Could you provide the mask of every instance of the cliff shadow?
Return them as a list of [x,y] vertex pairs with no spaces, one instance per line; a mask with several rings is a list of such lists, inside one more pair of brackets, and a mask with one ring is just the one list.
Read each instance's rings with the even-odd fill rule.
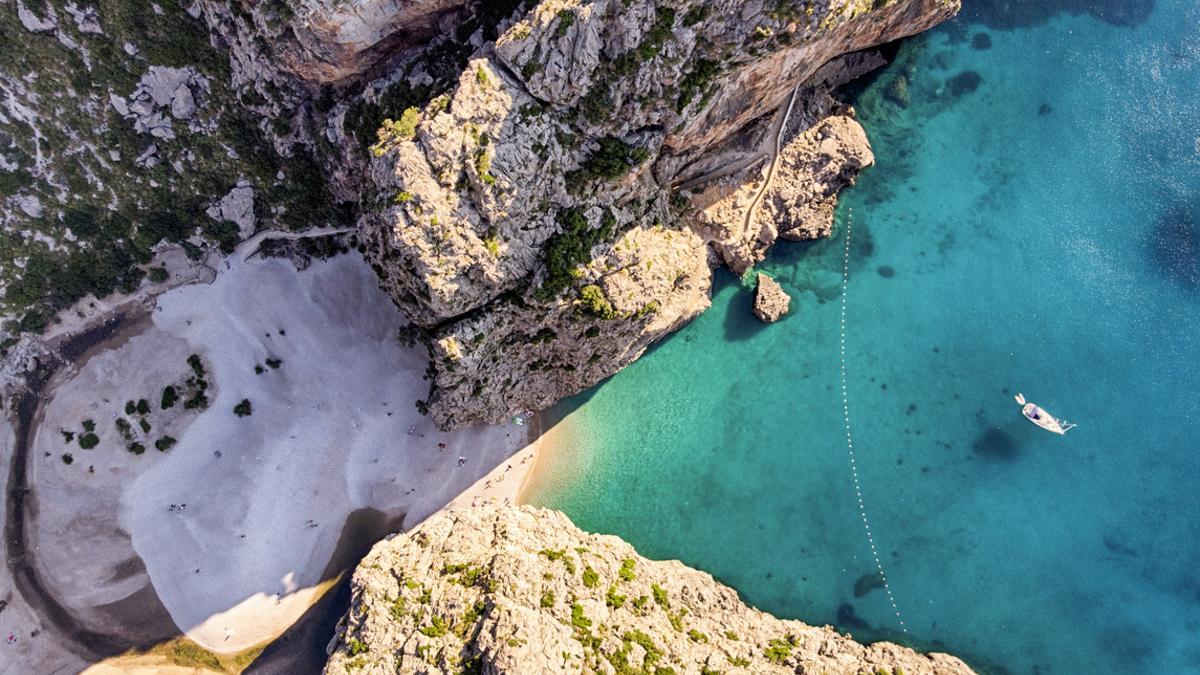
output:
[[757,318],[753,313],[756,290],[742,283],[740,279],[723,267],[714,274],[713,299],[728,296],[724,318],[724,339],[729,342],[735,342],[752,339],[768,327],[766,323]]

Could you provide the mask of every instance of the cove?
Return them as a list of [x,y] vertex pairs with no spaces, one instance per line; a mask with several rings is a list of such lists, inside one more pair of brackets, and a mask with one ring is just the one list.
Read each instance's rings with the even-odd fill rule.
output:
[[[968,1],[961,18],[902,46],[893,63],[853,96],[878,160],[843,197],[833,238],[808,244],[779,244],[759,269],[775,277],[793,298],[791,315],[767,327],[750,315],[751,287],[719,272],[712,309],[615,377],[553,410],[564,441],[548,456],[526,500],[563,510],[585,530],[618,534],[652,558],[678,558],[735,587],[749,603],[780,616],[832,624],[862,639],[888,639],[953,652],[984,672],[1068,673],[1200,672],[1200,491],[1196,486],[1200,458],[1200,116],[1200,8],[1183,0],[1128,4],[1071,2],[999,21],[996,8]],[[843,233],[853,222],[847,326],[848,388],[859,476],[876,544],[908,633],[903,633],[876,573],[858,510],[842,424],[838,352]],[[1059,438],[1022,420],[1012,396],[1018,392],[1080,427]],[[904,74],[906,106],[895,95]]]

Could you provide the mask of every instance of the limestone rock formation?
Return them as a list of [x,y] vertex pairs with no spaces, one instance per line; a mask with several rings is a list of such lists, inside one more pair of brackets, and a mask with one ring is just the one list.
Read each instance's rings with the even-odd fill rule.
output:
[[827,237],[831,232],[838,191],[851,184],[859,171],[875,161],[864,129],[845,112],[827,117],[797,136],[780,154],[781,169],[763,201],[761,217],[775,223],[782,238],[796,241]]
[[924,654],[887,642],[865,646],[834,630],[776,618],[742,604],[734,590],[676,561],[649,561],[617,537],[582,533],[562,513],[530,507],[500,506],[490,503],[437,515],[413,531],[377,544],[354,572],[352,605],[340,628],[325,673],[506,673],[651,672],[666,667],[677,673],[887,673],[958,675],[972,672],[961,660],[945,654]]
[[[828,234],[836,192],[872,159],[864,134],[848,110],[829,97],[832,88],[882,63],[876,55],[849,53],[923,30],[954,14],[957,0],[898,0],[886,3],[840,0],[823,5],[761,4],[741,0],[662,2],[651,0],[548,0],[537,4],[477,51],[450,90],[424,106],[412,106],[385,122],[373,151],[366,209],[360,220],[368,253],[383,285],[414,322],[432,331],[433,375],[428,410],[443,428],[504,419],[516,411],[543,407],[618,371],[654,342],[707,307],[711,267],[724,262],[740,273],[760,260],[779,235],[798,240]],[[758,218],[742,218],[744,201],[712,211],[672,186],[702,181],[749,157],[757,147],[774,168]],[[776,127],[755,121],[775,113]],[[406,80],[410,89],[420,83],[419,72]]]
[[790,297],[775,280],[763,273],[757,273],[757,286],[752,310],[755,316],[766,323],[773,323],[788,313],[790,302]]

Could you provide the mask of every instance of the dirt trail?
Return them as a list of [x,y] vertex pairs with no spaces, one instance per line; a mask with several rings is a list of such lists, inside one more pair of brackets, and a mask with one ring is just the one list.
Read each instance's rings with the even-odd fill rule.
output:
[[749,231],[752,225],[755,212],[764,197],[772,182],[776,171],[784,134],[800,88],[798,85],[793,91],[786,109],[782,115],[777,120],[773,129],[774,143],[771,154],[770,164],[764,183],[747,209],[743,226],[743,231]]

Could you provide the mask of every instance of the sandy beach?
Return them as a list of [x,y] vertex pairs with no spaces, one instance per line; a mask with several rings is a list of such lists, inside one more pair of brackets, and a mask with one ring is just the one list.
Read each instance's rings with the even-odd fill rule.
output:
[[[155,620],[141,629],[146,636],[178,630],[211,652],[231,655],[274,638],[301,616],[339,574],[380,537],[413,526],[448,504],[478,498],[516,499],[537,447],[538,421],[442,433],[418,412],[415,402],[427,394],[425,350],[400,344],[398,337],[404,319],[378,287],[371,271],[355,253],[315,262],[301,273],[287,260],[230,258],[212,283],[182,286],[160,296],[150,318],[61,371],[44,393],[40,423],[30,443],[28,476],[39,506],[27,525],[38,574],[58,601],[88,630],[120,631],[123,621],[109,612],[128,606]],[[164,389],[194,378],[192,354],[199,356],[208,406],[163,408]],[[93,447],[80,446],[86,434],[96,435]],[[244,416],[233,412],[244,401],[250,402]]]

